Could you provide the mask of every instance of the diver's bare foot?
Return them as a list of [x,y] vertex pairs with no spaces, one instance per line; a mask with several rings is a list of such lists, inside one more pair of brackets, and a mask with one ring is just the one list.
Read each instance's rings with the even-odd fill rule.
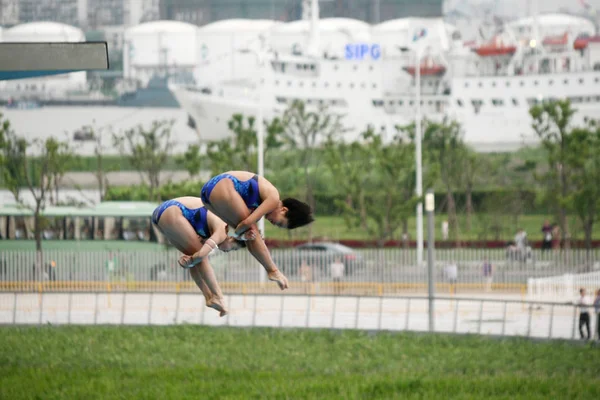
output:
[[221,299],[217,297],[210,298],[212,299],[207,300],[206,305],[207,307],[212,308],[218,311],[219,311],[220,315],[218,316],[222,317],[228,314],[228,310],[226,308],[223,304],[222,299]]
[[288,283],[287,278],[278,270],[274,270],[276,271],[269,272],[268,275],[268,279],[277,283],[281,290],[284,290],[288,288]]

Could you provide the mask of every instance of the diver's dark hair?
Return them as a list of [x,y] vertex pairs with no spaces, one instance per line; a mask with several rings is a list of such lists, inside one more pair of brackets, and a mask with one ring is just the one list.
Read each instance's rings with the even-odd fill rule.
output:
[[286,216],[288,223],[287,229],[293,229],[307,225],[314,221],[311,209],[309,205],[303,202],[293,198],[287,198],[282,201],[282,205],[288,209]]
[[236,242],[240,247],[241,248],[246,248],[247,246],[246,241],[244,240],[235,240]]

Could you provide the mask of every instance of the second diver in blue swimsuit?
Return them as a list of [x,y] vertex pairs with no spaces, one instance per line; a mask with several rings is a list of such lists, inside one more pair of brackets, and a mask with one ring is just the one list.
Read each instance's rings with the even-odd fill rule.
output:
[[[190,269],[190,273],[206,299],[206,305],[219,311],[221,316],[227,315],[227,311],[221,290],[209,261],[208,255],[216,249],[226,252],[246,247],[244,241],[235,239],[227,235],[227,224],[218,217],[207,210],[198,197],[181,197],[163,202],[153,211],[152,222],[166,238],[171,243],[184,254],[179,261],[180,265]],[[252,240],[254,236],[248,233],[243,239]]]

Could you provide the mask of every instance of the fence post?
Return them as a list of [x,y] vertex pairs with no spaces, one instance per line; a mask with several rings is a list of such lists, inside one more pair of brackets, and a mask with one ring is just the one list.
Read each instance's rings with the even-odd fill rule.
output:
[[44,298],[44,292],[40,293],[40,306],[39,323],[41,326],[43,318]]
[[204,307],[201,306],[201,311],[199,320],[199,324],[201,325],[205,325],[205,316],[207,311],[206,302]]
[[176,308],[174,321],[176,326],[178,323],[178,319],[180,303],[180,297],[181,293],[178,291],[176,295]]
[[71,324],[72,303],[72,301],[73,293],[71,292],[69,293],[68,310],[68,319],[67,323],[70,324]]
[[16,320],[17,314],[17,307],[18,295],[16,291],[14,294],[13,315],[13,324],[16,324],[17,318]]
[[456,333],[457,327],[458,318],[458,314],[460,299],[458,298],[456,299],[455,300],[454,318],[453,327],[453,333]]
[[305,327],[307,328],[309,327],[309,323],[311,307],[312,296],[309,294],[307,297],[306,316],[305,323]]
[[554,304],[551,305],[550,314],[549,331],[548,339],[552,338],[553,321],[554,313]]
[[151,319],[153,307],[154,293],[155,292],[151,292],[150,295],[149,303],[148,318],[147,324],[150,325],[151,325]]
[[98,324],[97,323],[98,314],[99,310],[99,294],[97,291],[95,294],[95,303],[94,320],[94,325]]
[[360,308],[360,302],[361,298],[359,295],[356,299],[356,303],[355,318],[354,329],[358,329],[358,325]]
[[285,296],[281,295],[280,313],[279,320],[279,327],[281,328],[283,325],[284,305]]
[[121,325],[125,324],[124,323],[125,312],[126,300],[127,292],[124,292],[123,295],[122,300],[121,317]]
[[333,306],[331,322],[331,328],[334,328],[335,324],[335,319],[337,300],[337,295],[334,294],[333,299]]
[[383,297],[380,297],[379,300],[379,306],[378,325],[378,330],[381,330],[382,317],[383,309]]
[[254,301],[253,310],[252,321],[252,325],[250,326],[254,327],[256,324],[256,320],[257,302],[257,295],[255,294],[253,294]]
[[577,322],[577,307],[575,306],[573,306],[573,310],[572,327],[573,325],[572,334],[572,339],[575,339]]
[[504,302],[503,312],[503,316],[502,321],[503,321],[502,326],[502,330],[501,335],[504,336],[505,336],[506,321],[507,311],[507,302]]
[[[230,326],[231,324],[231,308],[225,317],[225,326]],[[223,295],[223,300],[225,304],[231,304],[231,297],[230,295],[228,299],[227,296],[228,295]]]
[[479,318],[478,319],[479,322],[478,327],[478,334],[481,334],[482,327],[482,323],[483,309],[484,302],[482,299],[480,302]]
[[533,305],[531,304],[529,304],[528,320],[527,333],[527,337],[530,337],[531,331],[532,313],[533,309]]
[[409,328],[409,320],[411,304],[411,298],[408,298],[407,305],[406,315],[405,324],[405,330],[408,330]]
[[434,325],[434,277],[433,273],[434,255],[434,234],[435,230],[434,225],[434,210],[435,206],[433,189],[429,189],[425,197],[425,208],[427,213],[428,227],[428,286],[429,308],[429,331],[432,332],[435,330]]

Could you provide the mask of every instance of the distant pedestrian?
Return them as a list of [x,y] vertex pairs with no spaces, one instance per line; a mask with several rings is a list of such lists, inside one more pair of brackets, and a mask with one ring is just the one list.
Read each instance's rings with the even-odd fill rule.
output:
[[333,282],[334,288],[334,292],[337,296],[340,292],[340,288],[342,279],[344,275],[344,271],[345,267],[340,258],[341,257],[336,257],[334,262],[330,266],[330,271]]
[[[589,340],[591,336],[590,331],[590,314],[589,310],[590,306],[590,303],[587,297],[585,288],[580,288],[580,296],[576,303],[578,307],[580,312],[579,317],[579,330],[581,338],[584,339]],[[587,337],[584,333],[583,327],[586,327],[587,333]]]
[[311,285],[311,284],[313,280],[313,270],[311,266],[309,265],[305,259],[302,259],[301,265],[299,269],[299,273],[301,278],[301,280],[304,284],[304,288],[306,293],[310,293]]
[[596,336],[597,340],[600,340],[600,290],[599,288],[596,292],[596,296],[594,302],[594,308],[596,316]]
[[450,293],[452,294],[456,293],[456,286],[458,279],[458,267],[456,262],[452,261],[445,268],[444,273],[446,278],[449,285]]
[[491,292],[492,288],[493,276],[493,267],[490,261],[486,258],[484,259],[483,270],[483,274],[485,282],[485,291],[487,292]]
[[546,251],[551,250],[552,246],[552,242],[553,236],[552,234],[553,228],[549,221],[547,220],[546,220],[543,225],[541,231],[543,236],[542,245],[542,251]]
[[527,247],[528,243],[527,234],[523,228],[520,228],[515,236],[514,241],[516,248],[519,260],[523,262],[527,260]]

